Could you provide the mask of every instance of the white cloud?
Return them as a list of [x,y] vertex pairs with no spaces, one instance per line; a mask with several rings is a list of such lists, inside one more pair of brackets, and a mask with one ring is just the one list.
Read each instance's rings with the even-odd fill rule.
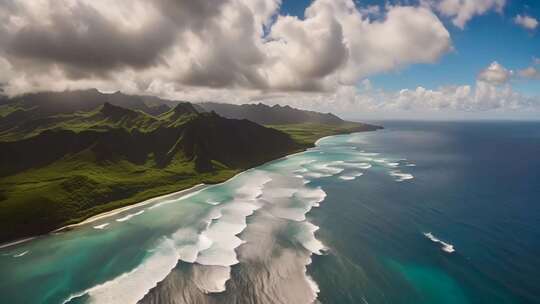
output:
[[431,4],[435,7],[435,9],[445,16],[451,17],[454,25],[462,29],[465,27],[466,23],[476,15],[481,15],[491,10],[501,12],[506,3],[506,0],[431,0]]
[[513,91],[509,85],[499,86],[490,84],[479,80],[475,85],[444,86],[436,89],[428,89],[420,86],[413,89],[404,89],[397,91],[387,91],[370,87],[359,88],[352,86],[342,86],[334,92],[325,94],[291,93],[263,96],[254,96],[238,102],[258,102],[262,101],[269,104],[287,104],[302,108],[314,109],[325,112],[330,112],[345,114],[351,117],[357,117],[362,115],[386,117],[390,113],[399,113],[404,116],[408,113],[423,113],[427,115],[438,113],[468,113],[472,115],[484,115],[498,111],[513,112],[522,112],[539,111],[540,99],[525,96]]
[[508,82],[513,74],[513,71],[507,69],[503,66],[498,63],[499,62],[494,61],[490,66],[480,72],[477,78],[480,81],[486,82],[491,84],[498,85],[504,84]]
[[456,25],[463,27],[470,18],[492,9],[500,10],[506,2],[502,0],[436,0],[433,5],[369,7],[358,8],[352,0],[314,0],[305,12],[305,18],[279,15],[280,0],[150,0],[42,0],[38,1],[10,0],[0,4],[0,81],[10,95],[32,91],[95,88],[108,92],[120,90],[127,93],[148,94],[177,99],[196,101],[211,100],[238,103],[253,102],[280,103],[328,112],[357,113],[368,111],[439,111],[443,110],[476,111],[495,109],[517,109],[531,107],[532,100],[514,92],[508,84],[513,72],[495,62],[479,74],[475,85],[447,86],[436,89],[416,88],[390,92],[375,88],[367,78],[372,75],[399,69],[411,64],[435,62],[452,48],[450,34],[431,8],[436,7],[443,15],[451,17]]
[[526,68],[519,70],[518,69],[517,75],[522,78],[527,79],[540,79],[540,71],[538,65],[540,65],[540,59],[533,56],[532,61],[532,65]]
[[522,26],[524,28],[529,30],[533,30],[537,28],[539,23],[535,18],[525,15],[519,15],[519,14],[514,18],[514,22],[518,25]]
[[524,69],[518,71],[518,75],[523,78],[530,79],[540,79],[540,73],[536,67],[531,66]]
[[[358,10],[352,0],[314,0],[306,10],[304,19],[279,14],[280,0],[177,0],[121,0],[113,2],[106,0],[42,0],[38,1],[10,0],[0,5],[0,55],[11,67],[5,89],[11,94],[47,89],[77,88],[97,84],[101,89],[113,87],[143,93],[159,87],[164,94],[173,95],[181,91],[198,89],[242,89],[247,91],[258,90],[263,92],[304,91],[332,91],[344,84],[355,84],[363,78],[377,73],[399,69],[410,64],[434,62],[451,49],[450,35],[436,15],[428,7],[388,6],[376,10],[373,6]],[[369,16],[379,13],[378,17],[373,21]]]

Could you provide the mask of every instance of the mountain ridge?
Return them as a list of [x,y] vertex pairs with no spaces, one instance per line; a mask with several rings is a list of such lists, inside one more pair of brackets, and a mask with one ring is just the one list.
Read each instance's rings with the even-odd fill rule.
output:
[[296,109],[287,105],[283,106],[277,105],[270,106],[262,103],[254,104],[244,104],[238,105],[223,103],[207,102],[197,104],[208,111],[213,111],[227,118],[242,119],[247,119],[263,125],[278,125],[285,124],[314,123],[329,124],[336,125],[346,122],[332,113],[321,113],[312,111]]
[[[338,133],[372,130],[364,125],[345,121],[331,125],[313,123],[264,126],[246,118],[234,119],[224,117],[215,111],[201,111],[198,105],[179,101],[159,114],[151,114],[142,110],[141,99],[136,96],[132,102],[126,95],[116,94],[112,103],[109,95],[90,90],[82,92],[70,92],[59,101],[50,100],[52,95],[44,94],[47,98],[41,103],[33,97],[28,101],[19,98],[11,99],[0,105],[0,242],[48,232],[63,226],[81,221],[93,215],[167,193],[173,192],[199,184],[221,182],[244,170],[312,146],[317,138]],[[60,106],[78,96],[84,96],[66,109]],[[83,101],[93,96],[106,97],[91,102],[92,108]],[[123,100],[127,106],[118,105],[119,100]]]

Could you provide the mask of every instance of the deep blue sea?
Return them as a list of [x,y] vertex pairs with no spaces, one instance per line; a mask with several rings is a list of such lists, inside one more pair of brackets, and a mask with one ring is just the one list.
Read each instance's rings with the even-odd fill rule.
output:
[[222,184],[210,186],[188,194],[173,194],[62,233],[52,234],[20,244],[0,249],[0,303],[299,303],[353,304],[362,303],[461,304],[540,303],[540,127],[540,123],[524,122],[409,122],[384,121],[385,130],[328,137],[320,140],[315,148],[249,170]]
[[[321,227],[319,238],[332,249],[330,255],[316,257],[311,269],[321,289],[319,300],[326,303],[540,303],[540,123],[524,122],[392,122],[380,122],[387,128],[381,132],[362,134],[358,144],[366,151],[372,151],[391,158],[405,158],[417,166],[406,168],[415,178],[396,184],[382,172],[368,169],[362,177],[349,184],[330,179],[319,181],[327,194],[325,203],[311,213],[315,223]],[[441,250],[444,245],[428,239],[423,233],[429,233],[454,247],[453,254]]]

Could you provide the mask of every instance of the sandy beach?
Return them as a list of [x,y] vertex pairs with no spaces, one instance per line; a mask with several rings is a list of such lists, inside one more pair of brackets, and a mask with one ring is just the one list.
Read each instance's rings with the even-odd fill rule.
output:
[[[209,185],[203,184],[199,184],[190,188],[167,194],[151,198],[141,202],[134,204],[122,207],[92,216],[81,222],[65,226],[57,229],[49,233],[50,234],[60,233],[74,228],[94,222],[101,219],[116,215],[123,212],[148,205],[161,202],[160,201],[171,199],[178,199],[185,196],[193,194],[200,191]],[[0,249],[5,248],[19,244],[38,238],[39,236],[30,237],[21,239],[6,243],[0,244]]]

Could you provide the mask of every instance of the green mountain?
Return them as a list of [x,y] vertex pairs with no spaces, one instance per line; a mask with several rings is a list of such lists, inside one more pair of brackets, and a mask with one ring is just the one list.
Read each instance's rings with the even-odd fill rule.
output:
[[172,101],[150,96],[136,96],[123,94],[119,92],[110,94],[102,93],[95,89],[86,90],[59,92],[43,92],[27,94],[19,96],[9,99],[0,97],[0,115],[4,124],[0,124],[0,131],[10,126],[10,123],[31,120],[62,114],[71,114],[79,111],[83,112],[90,111],[105,103],[108,103],[133,110],[139,110],[152,115],[158,115],[170,110],[170,107],[178,103],[177,101]]
[[[301,149],[301,145],[293,141],[289,135],[274,129],[264,127],[247,120],[235,120],[224,118],[214,113],[199,113],[190,103],[180,103],[174,108],[158,116],[105,103],[90,111],[81,111],[70,114],[36,115],[36,119],[27,119],[3,132],[0,143],[0,241],[10,240],[49,231],[70,223],[76,222],[94,214],[161,194],[174,191],[201,183],[213,183],[220,182],[243,170]],[[0,123],[6,124],[9,116],[0,118]]]
[[296,142],[306,147],[310,147],[318,139],[325,136],[346,133],[378,130],[383,127],[364,123],[352,122],[343,120],[335,115],[330,113],[322,113],[297,109],[289,106],[282,106],[278,105],[270,106],[263,104],[249,104],[237,105],[221,103],[207,102],[196,104],[207,111],[214,111],[220,115],[228,118],[237,119],[246,119],[284,132],[292,136]]
[[275,125],[290,124],[311,123],[337,125],[345,122],[343,120],[331,113],[322,113],[297,109],[289,106],[282,106],[278,105],[270,106],[261,103],[257,104],[247,104],[237,105],[222,103],[207,102],[198,104],[207,111],[214,111],[220,115],[228,118],[239,119],[247,119],[263,125]]
[[292,124],[263,126],[251,120],[227,118],[212,110],[204,110],[198,105],[143,96],[130,96],[119,93],[105,94],[93,90],[71,92],[30,94],[0,101],[0,242],[47,232],[68,224],[78,222],[90,216],[159,195],[187,188],[200,183],[215,183],[223,181],[243,170],[309,147],[320,137],[340,133],[374,129],[372,126],[343,121],[333,115],[302,111],[286,107],[279,110],[310,118],[301,123],[284,114]]

